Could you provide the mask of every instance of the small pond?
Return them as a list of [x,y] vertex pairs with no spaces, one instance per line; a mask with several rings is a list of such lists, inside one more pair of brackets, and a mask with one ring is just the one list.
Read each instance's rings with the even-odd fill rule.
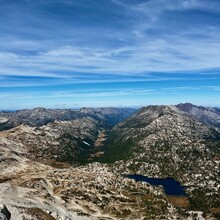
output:
[[166,195],[175,196],[187,196],[186,192],[185,191],[185,187],[183,186],[178,182],[174,179],[169,177],[170,178],[163,178],[165,179],[159,178],[150,178],[145,176],[133,174],[128,174],[130,175],[124,175],[125,177],[133,179],[137,181],[141,181],[146,182],[154,186],[162,186],[166,194]]

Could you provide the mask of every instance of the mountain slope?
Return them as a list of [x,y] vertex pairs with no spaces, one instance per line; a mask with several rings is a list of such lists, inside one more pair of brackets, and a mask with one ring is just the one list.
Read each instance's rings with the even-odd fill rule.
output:
[[99,129],[101,129],[100,125],[98,121],[94,119],[89,117],[85,117],[69,121],[59,121],[51,122],[46,125],[35,127],[31,127],[27,125],[21,125],[12,129],[1,132],[1,135],[15,142],[20,144],[20,146],[24,146],[24,149],[28,149],[26,154],[27,158],[40,161],[43,160],[53,160],[63,162],[67,162],[73,164],[80,164],[87,160],[90,152],[92,152],[95,140],[98,134]]
[[220,206],[219,188],[220,182],[219,176],[220,152],[220,132],[219,128],[208,124],[191,115],[179,110],[174,106],[150,106],[142,108],[130,117],[117,125],[111,131],[104,150],[106,154],[98,161],[114,163],[116,172],[137,173],[147,176],[164,178],[167,177],[173,177],[184,185],[193,186],[186,189],[190,195],[191,204],[191,208],[195,209],[206,210],[211,207],[215,208]]
[[[199,141],[211,141],[220,139],[219,129],[217,128],[197,120],[197,119],[180,111],[174,106],[149,106],[147,107],[143,107],[130,117],[124,121],[115,126],[111,131],[109,135],[109,140],[107,143],[108,148],[111,155],[113,152],[114,146],[123,145],[127,142],[132,142],[132,144],[127,144],[127,148],[130,145],[136,145],[140,142],[146,142],[145,144],[141,144],[142,147],[151,145],[155,146],[160,145],[170,145],[179,144],[182,142],[183,145]],[[126,148],[124,150],[126,155],[128,153]],[[120,148],[115,147],[116,151]],[[116,160],[113,157],[112,160]]]
[[[114,125],[127,117],[135,111],[134,109],[124,108],[83,108],[79,110],[60,110],[52,109],[37,108],[30,110],[23,110],[11,113],[2,113],[2,114],[0,127],[8,132],[3,132],[6,136],[15,141],[29,147],[29,158],[41,160],[44,159],[52,159],[61,162],[67,162],[73,164],[79,164],[86,163],[100,151],[95,146],[99,140],[99,134],[106,135],[102,132],[107,132],[108,129],[114,126]],[[10,130],[7,130],[10,126],[14,127]],[[14,126],[18,124],[15,128]]]

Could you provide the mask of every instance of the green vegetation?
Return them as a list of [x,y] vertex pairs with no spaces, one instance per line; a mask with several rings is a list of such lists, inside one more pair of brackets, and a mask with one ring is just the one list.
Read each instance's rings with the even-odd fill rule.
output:
[[114,163],[115,161],[122,160],[122,159],[125,160],[129,159],[132,155],[132,149],[135,145],[134,140],[130,138],[126,139],[128,140],[123,140],[122,138],[118,139],[118,137],[116,133],[111,133],[102,150],[104,150],[105,153],[104,154],[101,158],[97,158],[96,161],[106,163]]
[[[92,152],[93,148],[92,146],[85,145],[82,140],[77,139],[73,136],[68,134],[64,134],[59,140],[62,144],[62,151],[58,156],[58,161],[63,162],[71,163],[72,164],[76,164],[80,165],[88,163],[88,159],[91,152]],[[91,140],[83,140],[86,141],[91,142]]]

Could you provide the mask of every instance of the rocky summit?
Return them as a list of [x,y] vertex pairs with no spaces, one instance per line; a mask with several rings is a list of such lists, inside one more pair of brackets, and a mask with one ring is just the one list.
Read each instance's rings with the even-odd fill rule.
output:
[[[22,110],[14,112],[0,112],[0,166],[1,170],[0,179],[0,219],[13,220],[42,220],[131,219],[219,219],[220,213],[220,180],[219,176],[220,154],[220,110],[216,108],[208,108],[185,103],[174,106],[155,105],[143,107],[137,110],[125,108],[83,108],[78,110],[52,109],[38,108],[30,110]],[[128,178],[127,174],[131,174],[158,179],[172,178],[185,188],[186,194],[178,196],[166,194],[163,187]]]

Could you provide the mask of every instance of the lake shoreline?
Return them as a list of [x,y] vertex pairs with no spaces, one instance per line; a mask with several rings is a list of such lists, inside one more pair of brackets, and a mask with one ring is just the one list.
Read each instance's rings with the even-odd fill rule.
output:
[[146,182],[153,186],[162,186],[166,196],[181,197],[188,197],[187,192],[186,194],[185,189],[186,187],[181,185],[180,183],[173,178],[171,177],[161,178],[157,178],[149,177],[137,174],[123,174],[123,176],[127,178],[134,179],[135,181],[139,181]]

